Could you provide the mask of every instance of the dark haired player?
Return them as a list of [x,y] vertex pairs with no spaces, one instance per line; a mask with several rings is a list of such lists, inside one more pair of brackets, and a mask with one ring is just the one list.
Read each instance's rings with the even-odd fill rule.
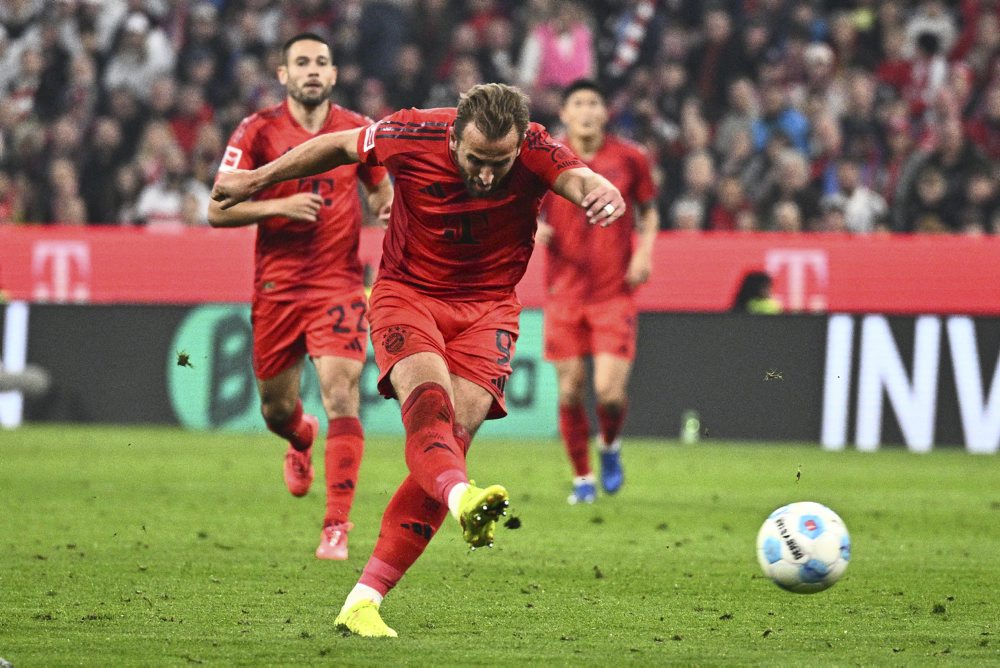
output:
[[466,470],[466,453],[473,435],[485,419],[505,416],[504,392],[517,342],[520,306],[514,288],[525,271],[533,246],[537,215],[542,198],[550,189],[586,209],[591,223],[607,224],[622,215],[625,204],[615,186],[582,164],[569,149],[551,140],[543,126],[529,122],[527,98],[516,88],[500,84],[481,84],[464,93],[456,108],[399,111],[364,129],[317,137],[261,169],[221,175],[212,196],[227,207],[274,183],[302,177],[348,163],[385,166],[394,177],[395,198],[379,271],[371,297],[370,318],[381,393],[399,399],[406,433],[405,457],[410,472],[388,504],[373,554],[337,618],[336,625],[362,636],[396,636],[381,618],[378,605],[424,550],[450,511],[459,522],[466,542],[473,547],[492,545],[496,519],[506,511],[508,491],[498,484],[481,488],[470,483]]
[[655,188],[649,159],[640,147],[606,132],[608,116],[603,93],[594,81],[580,79],[566,87],[559,116],[566,131],[565,142],[590,168],[612,181],[635,212],[639,243],[633,247],[633,225],[619,225],[597,234],[578,207],[562,198],[550,195],[544,201],[537,239],[547,246],[545,279],[547,299],[544,311],[545,357],[554,364],[558,377],[560,430],[574,474],[570,504],[595,502],[596,482],[591,466],[589,445],[590,427],[583,402],[587,378],[586,358],[591,358],[599,428],[597,440],[602,488],[608,493],[617,493],[624,481],[620,434],[627,406],[627,387],[636,349],[638,314],[632,292],[650,277],[654,244],[659,228]]
[[[364,443],[359,414],[360,402],[359,383],[368,343],[367,304],[358,252],[362,213],[357,191],[359,180],[368,192],[368,207],[387,219],[393,191],[384,167],[352,164],[326,170],[296,180],[272,185],[250,200],[225,209],[213,200],[209,208],[209,222],[216,227],[257,226],[253,307],[253,364],[261,400],[261,411],[268,428],[289,442],[283,474],[289,490],[295,497],[307,494],[314,476],[310,448],[319,434],[319,420],[301,410],[300,383],[306,354],[315,366],[328,422],[324,457],[327,493],[326,509],[317,558],[342,560],[348,557],[347,532],[353,527],[349,520]],[[311,138],[369,125],[371,120],[329,102],[337,73],[328,43],[319,35],[304,33],[287,40],[277,75],[287,90],[286,101],[245,118],[230,138],[219,170],[220,174],[263,166]]]

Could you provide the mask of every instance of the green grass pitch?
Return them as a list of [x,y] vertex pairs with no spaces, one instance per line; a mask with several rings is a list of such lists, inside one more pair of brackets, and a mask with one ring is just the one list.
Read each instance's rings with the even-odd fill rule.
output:
[[[479,482],[507,484],[521,529],[498,529],[496,549],[468,552],[452,519],[382,607],[385,620],[401,634],[397,640],[368,640],[340,635],[331,622],[373,547],[382,510],[405,470],[398,439],[369,439],[355,509],[350,562],[319,562],[313,557],[323,505],[320,485],[305,499],[290,498],[281,482],[281,442],[267,434],[246,436],[148,428],[86,427],[65,425],[0,432],[0,655],[17,666],[98,665],[664,665],[915,665],[1000,664],[1000,459],[941,450],[921,456],[890,448],[874,454],[822,452],[817,446],[632,441],[625,444],[626,487],[589,508],[567,506],[568,468],[557,440],[480,440],[473,446],[469,471]],[[760,575],[753,548],[757,529],[771,509],[792,500],[817,500],[840,512],[852,534],[853,559],[844,579],[827,592],[806,596],[783,592]]]

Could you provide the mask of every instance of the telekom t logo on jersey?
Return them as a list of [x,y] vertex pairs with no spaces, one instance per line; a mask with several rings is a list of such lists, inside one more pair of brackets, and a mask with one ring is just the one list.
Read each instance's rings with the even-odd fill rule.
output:
[[784,308],[789,311],[824,311],[828,305],[827,293],[829,278],[827,253],[823,250],[813,249],[774,249],[766,251],[765,260],[766,272],[775,279],[775,298],[782,302]]
[[87,302],[90,295],[90,280],[91,274],[90,249],[88,243],[83,241],[41,241],[34,244],[32,254],[33,299],[45,302]]

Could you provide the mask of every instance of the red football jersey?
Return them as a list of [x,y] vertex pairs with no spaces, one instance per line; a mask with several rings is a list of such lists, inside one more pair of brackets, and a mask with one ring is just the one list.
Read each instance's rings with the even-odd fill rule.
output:
[[423,292],[447,299],[494,299],[509,295],[524,273],[534,245],[537,216],[542,198],[561,172],[584,165],[567,147],[553,141],[542,125],[531,123],[517,159],[496,192],[484,197],[470,196],[449,147],[448,136],[457,112],[452,108],[422,110],[414,109],[399,111],[368,127],[359,137],[357,149],[363,163],[371,166],[384,165],[394,177],[395,198],[384,244],[379,276],[411,285]]
[[[358,251],[362,214],[358,190],[358,178],[370,185],[378,184],[387,174],[383,168],[350,164],[311,177],[279,183],[257,194],[256,200],[283,198],[299,192],[314,192],[325,198],[316,223],[296,221],[281,217],[269,218],[258,223],[255,250],[255,291],[258,296],[283,300],[313,297],[332,292],[341,293],[356,289],[363,284],[363,270],[358,257]],[[219,172],[235,169],[254,169],[279,157],[289,150],[315,136],[302,127],[291,114],[286,102],[258,112],[244,119],[232,135]],[[333,104],[320,133],[337,132],[367,125],[371,119]]]
[[587,164],[592,170],[608,179],[619,189],[630,209],[625,216],[606,228],[588,223],[583,209],[554,194],[547,196],[543,204],[543,219],[555,228],[553,237],[547,248],[545,278],[549,298],[577,302],[596,302],[630,293],[630,289],[625,279],[633,248],[633,233],[637,204],[648,204],[656,195],[649,159],[643,150],[630,142],[606,134],[603,144]]

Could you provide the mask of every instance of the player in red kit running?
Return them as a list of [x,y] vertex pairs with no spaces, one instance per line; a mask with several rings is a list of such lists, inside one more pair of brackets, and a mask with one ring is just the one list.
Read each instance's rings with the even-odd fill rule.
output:
[[586,358],[592,359],[594,389],[599,427],[597,441],[602,486],[607,493],[617,493],[625,480],[620,458],[620,434],[627,404],[627,386],[635,355],[638,315],[632,292],[650,277],[654,244],[659,228],[655,188],[648,156],[638,146],[605,132],[608,116],[602,92],[594,81],[578,80],[565,88],[560,114],[569,147],[592,169],[608,178],[619,190],[635,212],[638,242],[633,251],[633,227],[622,224],[596,234],[578,208],[564,199],[548,195],[544,201],[537,239],[547,246],[545,279],[548,296],[544,311],[545,358],[554,364],[558,379],[560,432],[574,472],[573,490],[568,499],[571,504],[595,502],[597,485],[591,466],[589,446],[590,427],[583,401],[587,377]]
[[[217,228],[257,224],[253,307],[253,364],[261,400],[261,411],[269,429],[289,441],[283,476],[291,494],[305,496],[314,477],[310,448],[320,431],[317,417],[303,413],[299,392],[304,356],[308,353],[316,369],[328,422],[324,459],[327,491],[326,510],[317,558],[346,560],[349,519],[363,447],[359,385],[368,342],[367,306],[358,251],[362,214],[356,186],[360,180],[368,192],[368,206],[387,219],[393,190],[385,169],[374,165],[347,165],[262,190],[255,199],[223,210],[214,200],[209,207],[209,222]],[[278,69],[278,78],[287,89],[286,101],[244,119],[231,137],[219,173],[262,166],[312,137],[369,125],[371,120],[329,102],[337,73],[327,41],[312,33],[294,36],[283,46],[283,63]]]
[[505,416],[504,392],[518,335],[519,302],[513,289],[525,271],[533,246],[537,215],[542,198],[550,189],[585,208],[592,223],[607,224],[622,215],[625,205],[616,187],[584,165],[570,150],[552,140],[542,126],[529,122],[527,98],[516,88],[500,84],[481,84],[470,89],[455,108],[400,111],[364,129],[315,138],[261,169],[222,175],[215,185],[213,197],[227,207],[264,187],[352,162],[386,166],[394,178],[395,197],[379,272],[371,297],[370,319],[381,392],[399,399],[406,434],[405,453],[409,474],[388,504],[373,554],[335,621],[338,626],[361,636],[396,636],[380,617],[381,600],[420,555],[449,512],[459,521],[465,541],[472,547],[492,545],[496,519],[504,513],[509,498],[503,486],[476,487],[467,479],[466,454],[472,437],[485,419]]

